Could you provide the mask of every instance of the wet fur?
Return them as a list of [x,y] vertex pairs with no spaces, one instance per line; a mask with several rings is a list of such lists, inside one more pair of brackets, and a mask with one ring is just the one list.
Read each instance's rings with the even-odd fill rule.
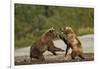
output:
[[63,37],[61,33],[59,36],[60,36],[60,40],[61,38],[65,43],[67,46],[65,56],[67,55],[69,49],[70,49],[71,47],[72,51],[71,55],[72,59],[75,59],[76,56],[78,56],[83,59],[84,59],[82,45],[81,47],[81,43],[74,32],[71,27],[67,27],[61,30],[64,34],[65,36],[66,34],[65,38],[64,35]]
[[64,51],[62,49],[55,47],[52,40],[57,37],[57,35],[54,29],[50,29],[44,33],[40,38],[40,39],[33,43],[33,44],[30,49],[30,57],[32,61],[32,58],[35,58],[39,60],[44,61],[45,59],[43,55],[44,52],[48,50],[49,51],[53,53],[54,55],[58,55],[56,53],[56,51]]

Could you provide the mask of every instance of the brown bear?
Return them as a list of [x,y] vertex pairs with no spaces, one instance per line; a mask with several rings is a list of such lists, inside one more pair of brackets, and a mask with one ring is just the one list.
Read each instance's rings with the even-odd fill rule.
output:
[[31,61],[33,57],[34,58],[38,59],[42,61],[45,60],[43,54],[44,52],[48,50],[49,51],[53,53],[55,55],[57,54],[54,52],[59,51],[65,51],[59,48],[55,47],[52,40],[56,38],[57,38],[58,35],[55,29],[53,28],[51,28],[48,30],[41,36],[39,40],[38,40],[34,43],[32,45],[30,49],[30,55]]
[[[59,35],[62,40],[64,41],[67,46],[65,56],[67,55],[69,49],[70,49],[71,47],[72,51],[71,55],[72,59],[75,59],[76,56],[78,56],[83,59],[84,59],[82,45],[81,47],[81,43],[74,32],[71,27],[66,27],[60,30],[64,33]],[[63,35],[65,36],[62,36]]]

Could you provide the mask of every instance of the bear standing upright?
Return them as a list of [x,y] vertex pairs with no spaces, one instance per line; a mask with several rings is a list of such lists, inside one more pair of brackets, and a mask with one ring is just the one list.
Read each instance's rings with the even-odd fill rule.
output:
[[84,59],[82,46],[81,43],[74,32],[71,27],[66,27],[60,30],[64,33],[65,37],[62,37],[60,34],[60,38],[66,43],[64,44],[68,44],[67,45],[65,56],[67,55],[69,49],[70,49],[71,47],[72,51],[71,55],[72,59],[75,59],[76,56],[78,56],[83,59]]

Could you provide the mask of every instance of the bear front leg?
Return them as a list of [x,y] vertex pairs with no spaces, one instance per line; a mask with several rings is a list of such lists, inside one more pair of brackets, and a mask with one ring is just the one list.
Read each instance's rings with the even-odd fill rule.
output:
[[65,56],[65,58],[67,54],[69,49],[70,49],[70,46],[67,45]]
[[52,54],[53,52],[53,55],[57,55],[55,51],[51,48],[48,48],[48,52],[49,50]]

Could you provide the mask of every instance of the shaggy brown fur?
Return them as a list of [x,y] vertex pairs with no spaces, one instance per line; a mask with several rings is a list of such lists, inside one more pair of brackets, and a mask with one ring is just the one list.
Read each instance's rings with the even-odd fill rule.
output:
[[59,51],[64,51],[62,49],[55,47],[52,40],[56,38],[57,38],[57,34],[55,30],[56,29],[50,28],[51,29],[47,30],[48,31],[44,33],[41,38],[34,43],[33,44],[30,49],[30,57],[31,59],[34,58],[38,59],[42,61],[45,60],[43,54],[44,52],[48,50],[49,51],[53,53],[55,55],[57,54],[54,52]]
[[71,47],[72,51],[71,55],[72,59],[75,59],[76,56],[78,56],[83,59],[84,59],[83,52],[82,48],[81,43],[74,32],[71,27],[65,27],[65,28],[61,30],[66,36],[64,37],[60,35],[60,38],[66,43],[64,44],[68,44],[67,45],[65,56],[67,55],[69,49],[70,49]]

